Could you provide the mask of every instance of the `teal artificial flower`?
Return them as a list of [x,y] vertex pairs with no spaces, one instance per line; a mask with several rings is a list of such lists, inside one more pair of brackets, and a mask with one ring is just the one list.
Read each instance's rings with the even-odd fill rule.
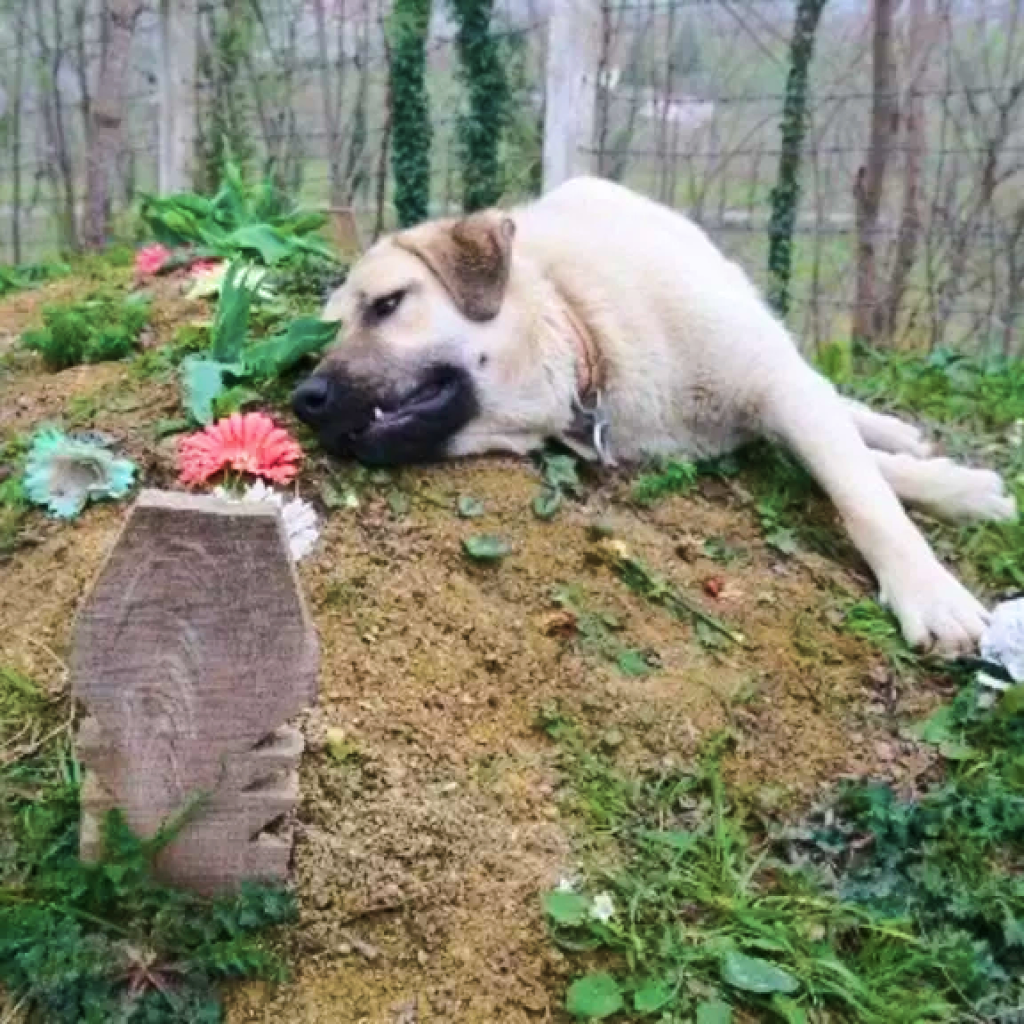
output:
[[130,460],[117,457],[103,441],[86,435],[71,438],[56,428],[44,427],[36,433],[28,454],[24,484],[26,494],[32,502],[45,506],[52,515],[65,519],[76,518],[89,500],[122,498],[132,489],[136,468]]

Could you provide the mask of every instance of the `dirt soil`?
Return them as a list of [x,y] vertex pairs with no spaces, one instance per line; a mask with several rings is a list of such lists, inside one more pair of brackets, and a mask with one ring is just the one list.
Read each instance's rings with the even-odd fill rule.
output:
[[[303,719],[307,736],[295,868],[302,922],[286,937],[294,978],[275,992],[252,984],[231,993],[229,1020],[300,1024],[410,1024],[414,1021],[489,1024],[559,1021],[569,965],[546,939],[538,894],[575,869],[574,826],[560,788],[554,745],[535,727],[539,710],[556,705],[595,730],[623,764],[684,763],[711,732],[730,725],[739,739],[728,768],[732,783],[767,809],[804,805],[841,777],[875,771],[909,782],[928,767],[927,755],[899,736],[899,725],[934,701],[935,694],[906,692],[873,650],[838,629],[843,603],[870,590],[863,568],[801,552],[788,559],[765,545],[743,489],[707,481],[696,495],[670,499],[649,512],[631,507],[615,477],[591,480],[584,501],[570,502],[552,522],[540,522],[530,510],[539,478],[525,462],[491,459],[408,472],[360,490],[360,507],[328,510],[319,500],[328,466],[313,459],[296,487],[327,515],[321,544],[299,568],[323,646],[319,702]],[[117,534],[126,506],[94,506],[70,526],[33,516],[28,543],[0,567],[0,658],[57,690],[66,683],[65,665],[74,611]],[[153,426],[180,414],[173,380],[145,380],[124,363],[46,373],[34,358],[12,351],[0,369],[0,438],[50,419],[106,430],[139,463],[150,486],[174,486],[173,446]],[[689,627],[632,595],[596,557],[592,529],[597,522],[627,542],[636,555],[749,639],[750,649],[705,650]],[[562,583],[577,586],[588,610],[616,615],[620,642],[645,652],[658,667],[644,678],[631,678],[560,628],[552,593]],[[76,283],[66,281],[0,304],[0,338],[12,339],[36,322],[42,302],[75,293]],[[499,566],[468,562],[460,542],[474,533],[498,533],[514,550]],[[183,303],[171,287],[158,297],[157,342],[169,336],[174,325],[209,313]],[[722,539],[739,557],[723,566],[702,553],[707,538]],[[484,517],[462,520],[453,511],[459,495],[482,501]]]

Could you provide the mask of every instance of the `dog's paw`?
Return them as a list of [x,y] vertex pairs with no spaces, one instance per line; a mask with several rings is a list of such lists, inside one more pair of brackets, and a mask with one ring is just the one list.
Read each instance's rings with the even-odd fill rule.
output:
[[921,429],[911,424],[892,418],[891,424],[887,425],[891,435],[892,451],[909,454],[921,459],[929,458],[933,454],[934,448]]
[[970,487],[964,489],[962,500],[963,518],[979,521],[1011,521],[1017,518],[1017,504],[1012,494],[1007,493],[1004,481],[999,474],[989,470],[977,469],[965,469],[961,467],[960,472],[969,475]]
[[928,559],[922,557],[914,563],[905,563],[881,581],[880,601],[892,609],[898,620],[905,639],[910,646],[926,651],[933,651],[950,658],[974,652],[990,615],[977,599],[929,553]]

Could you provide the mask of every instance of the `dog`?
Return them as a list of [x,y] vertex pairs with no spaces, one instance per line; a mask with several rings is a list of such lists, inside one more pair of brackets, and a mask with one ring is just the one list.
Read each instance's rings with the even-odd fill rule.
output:
[[574,178],[526,206],[425,223],[383,238],[366,252],[327,303],[322,317],[339,322],[339,338],[292,396],[293,408],[330,453],[378,465],[412,463],[490,452],[525,454],[556,438],[589,460],[634,462],[667,456],[701,459],[722,455],[759,436],[775,440],[795,454],[832,501],[911,645],[953,656],[970,653],[985,628],[989,613],[940,562],[900,501],[957,520],[1006,520],[1016,516],[1016,506],[998,474],[933,457],[920,429],[839,395],[806,361],[742,269],[724,256],[699,227],[683,216],[605,179]]

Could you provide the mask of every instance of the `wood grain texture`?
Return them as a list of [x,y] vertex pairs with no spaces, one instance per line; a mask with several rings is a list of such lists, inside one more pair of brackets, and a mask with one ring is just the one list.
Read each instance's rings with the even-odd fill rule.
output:
[[315,634],[301,596],[277,509],[268,506],[236,504],[187,494],[146,491],[140,497],[76,622],[71,669],[75,694],[90,711],[77,737],[79,754],[90,775],[83,797],[82,856],[99,855],[99,818],[112,805],[122,809],[135,832],[150,837],[167,819],[201,796],[204,804],[159,859],[158,871],[169,880],[210,892],[232,887],[246,877],[282,877],[287,871],[291,838],[280,830],[298,799],[297,766],[302,747],[301,734],[283,724],[315,699],[318,652]]

